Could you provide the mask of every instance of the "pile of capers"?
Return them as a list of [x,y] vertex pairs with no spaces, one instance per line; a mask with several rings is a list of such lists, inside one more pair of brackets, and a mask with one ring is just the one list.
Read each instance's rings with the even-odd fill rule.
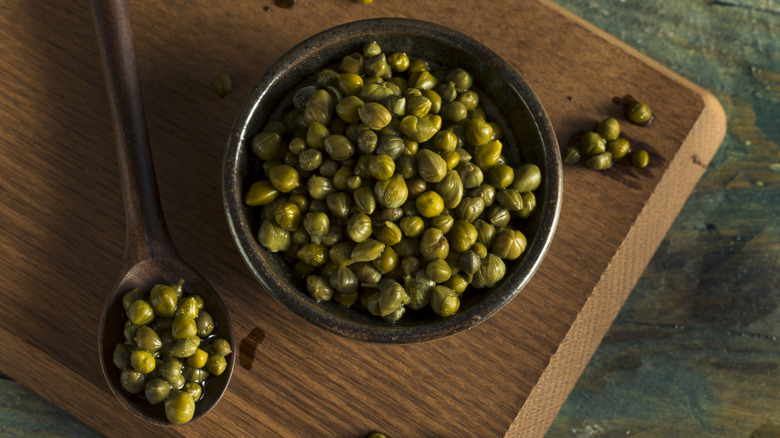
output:
[[307,291],[314,299],[358,306],[390,323],[399,320],[408,308],[416,311],[426,307],[446,318],[460,308],[460,297],[469,288],[491,288],[506,275],[505,260],[517,260],[526,249],[526,238],[516,225],[533,213],[536,205],[535,191],[543,179],[539,167],[532,163],[510,164],[504,151],[504,128],[487,117],[471,74],[461,68],[439,69],[425,60],[400,52],[384,53],[376,42],[368,42],[361,50],[344,57],[339,64],[322,70],[292,94],[291,104],[252,138],[251,147],[263,169],[246,193],[245,204],[259,208],[257,242],[270,251],[280,253],[290,261],[295,272],[304,277]]
[[[610,117],[603,120],[596,125],[592,131],[587,131],[579,137],[579,147],[571,146],[564,148],[562,152],[563,161],[568,164],[583,162],[588,167],[594,170],[605,170],[611,167],[614,160],[618,160],[630,154],[632,165],[638,168],[645,168],[649,163],[649,153],[643,149],[632,150],[629,140],[620,136],[621,128],[618,120]],[[634,101],[634,103],[647,107],[647,112],[643,112],[641,118],[635,115],[636,120],[650,121],[651,113],[646,104]],[[637,105],[633,105],[629,108],[633,108]],[[634,113],[628,112],[629,116]]]
[[121,370],[120,379],[121,386],[130,394],[137,394],[152,404],[164,403],[166,417],[172,424],[183,424],[191,420],[194,414],[196,402],[202,398],[208,377],[221,375],[227,368],[227,357],[231,352],[230,342],[214,335],[215,323],[212,317],[204,308],[204,300],[198,295],[184,295],[182,280],[172,285],[158,284],[147,293],[137,288],[124,294],[122,300],[126,318],[124,329],[124,342],[116,345],[113,355],[113,362]]

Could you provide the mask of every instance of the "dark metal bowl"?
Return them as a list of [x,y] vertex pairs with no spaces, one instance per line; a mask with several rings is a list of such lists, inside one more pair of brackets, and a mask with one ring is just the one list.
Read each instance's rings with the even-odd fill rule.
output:
[[[439,25],[408,19],[371,19],[338,26],[307,39],[288,52],[268,70],[246,100],[231,131],[224,162],[223,177],[224,206],[233,238],[244,259],[260,283],[281,303],[300,317],[320,327],[343,336],[377,343],[410,343],[434,340],[469,329],[498,311],[520,292],[540,265],[552,239],[560,210],[562,177],[560,154],[552,127],[542,106],[529,86],[509,64],[488,48],[463,34]],[[345,56],[361,49],[363,44],[375,40],[386,53],[400,51],[449,68],[462,67],[472,74],[489,117],[505,126],[504,151],[514,163],[536,163],[542,171],[543,180],[536,192],[537,209],[519,228],[527,237],[528,245],[522,256],[516,260],[507,262],[507,275],[494,288],[480,290],[468,290],[462,295],[459,312],[444,319],[430,311],[408,311],[397,323],[387,323],[355,306],[348,308],[334,302],[317,302],[308,296],[304,282],[281,257],[262,248],[255,239],[259,225],[255,217],[258,212],[244,204],[245,193],[252,182],[257,163],[250,146],[252,137],[260,131],[269,118],[300,84],[326,66],[336,64]]]

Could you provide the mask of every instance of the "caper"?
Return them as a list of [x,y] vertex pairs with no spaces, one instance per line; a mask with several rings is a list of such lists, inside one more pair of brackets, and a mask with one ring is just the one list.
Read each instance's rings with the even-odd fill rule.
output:
[[443,179],[435,184],[435,190],[441,197],[443,201],[444,207],[452,209],[458,206],[463,196],[464,190],[463,183],[458,173],[454,170],[448,170]]
[[647,125],[652,121],[653,115],[651,108],[647,104],[638,101],[634,101],[629,105],[627,109],[626,114],[629,120],[633,123],[639,125]]
[[369,171],[373,177],[379,180],[385,180],[391,177],[395,172],[396,165],[392,158],[384,154],[379,155],[372,155],[369,165]]
[[424,96],[420,95],[413,95],[406,98],[406,114],[418,117],[422,117],[426,115],[430,112],[432,105],[431,100]]
[[518,211],[522,209],[523,205],[522,197],[518,191],[509,187],[508,189],[504,189],[496,191],[496,200],[499,205],[510,211]]
[[502,259],[495,254],[489,253],[482,261],[480,267],[474,275],[472,279],[472,284],[474,287],[479,289],[492,287],[503,278],[506,272],[506,267]]
[[484,200],[480,197],[465,197],[455,209],[455,213],[458,218],[467,222],[472,222],[482,215],[484,208]]
[[409,75],[407,87],[422,90],[431,89],[435,88],[438,83],[438,81],[433,74],[426,70],[422,70],[413,72]]
[[155,285],[150,292],[150,297],[149,301],[156,315],[165,318],[169,318],[173,317],[178,301],[179,296],[174,289],[167,285]]
[[564,148],[562,152],[562,156],[564,163],[573,164],[579,162],[581,158],[580,150],[571,146],[567,146],[569,147]]
[[185,424],[193,418],[195,411],[195,402],[190,394],[186,392],[177,390],[173,390],[169,396],[164,402],[166,417],[172,424]]
[[395,270],[398,266],[400,262],[399,257],[396,252],[392,247],[388,245],[382,252],[379,257],[372,262],[374,267],[382,274],[387,274]]
[[438,154],[432,151],[423,148],[417,155],[417,169],[418,173],[423,180],[427,182],[437,183],[443,179],[447,172],[447,165],[443,158]]
[[518,212],[518,216],[523,219],[528,218],[535,209],[536,205],[536,198],[533,192],[522,192],[521,195],[523,201],[523,205],[522,209]]
[[515,176],[511,188],[520,193],[534,191],[541,185],[541,171],[537,165],[530,163],[526,163],[517,168],[515,172]]
[[482,184],[484,180],[484,175],[481,168],[469,162],[461,162],[456,170],[457,170],[462,181],[464,188],[473,188]]
[[627,155],[630,151],[630,143],[627,139],[623,138],[617,138],[612,140],[607,143],[607,151],[611,153],[613,159],[618,159],[622,158]]
[[517,259],[525,249],[526,245],[526,239],[521,231],[505,228],[497,234],[491,246],[491,252],[504,259],[511,260]]
[[147,374],[139,372],[132,369],[124,369],[120,375],[120,384],[126,391],[132,394],[137,394],[143,392],[147,381]]
[[375,183],[374,190],[377,202],[381,205],[387,208],[393,208],[400,207],[408,199],[408,190],[404,178],[400,175],[396,174],[390,178],[378,181]]
[[140,326],[136,332],[133,338],[138,349],[142,349],[150,353],[156,353],[162,346],[162,342],[157,332],[148,326]]
[[428,191],[419,195],[415,201],[417,209],[422,216],[430,218],[439,215],[444,210],[444,202],[441,196],[436,191]]
[[402,133],[411,139],[419,143],[425,142],[429,140],[438,132],[441,127],[442,121],[441,117],[435,114],[430,114],[420,117],[409,115],[403,118],[400,122],[399,128]]
[[588,167],[594,170],[604,170],[608,168],[612,165],[612,157],[611,153],[607,151],[596,155],[591,156],[585,163]]
[[597,132],[589,131],[580,136],[580,151],[582,155],[589,156],[597,155],[606,151],[606,140],[596,133]]
[[493,132],[493,127],[482,118],[473,118],[466,122],[465,129],[465,137],[467,142],[473,146],[480,146],[488,143],[491,139]]
[[270,251],[273,252],[285,251],[292,243],[289,231],[286,230],[270,220],[265,220],[261,225],[257,235],[258,242],[264,247]]
[[513,181],[515,176],[513,168],[505,164],[503,164],[494,166],[488,171],[487,180],[490,186],[501,189],[508,187]]
[[420,244],[420,253],[425,260],[443,259],[446,258],[449,253],[449,243],[442,231],[436,228],[428,228],[421,237]]
[[428,221],[430,226],[439,230],[444,234],[448,233],[451,229],[454,223],[454,218],[450,214],[446,213],[442,213],[442,214],[433,218]]
[[139,326],[147,325],[153,321],[155,317],[154,311],[148,301],[141,299],[139,299],[131,303],[126,312],[129,321],[133,324]]
[[329,301],[332,297],[334,291],[322,276],[314,275],[308,275],[306,279],[307,290],[313,298],[319,301]]
[[358,243],[366,240],[372,233],[371,219],[366,213],[357,212],[351,215],[348,222],[347,221],[346,231],[351,240]]
[[642,168],[646,167],[649,163],[649,154],[645,149],[640,149],[633,152],[631,158],[633,165],[638,168]]
[[365,241],[357,244],[352,251],[351,258],[354,262],[359,262],[372,261],[377,258],[384,250],[386,245],[383,243],[373,239],[368,239]]
[[603,138],[608,141],[614,140],[618,138],[620,134],[620,126],[618,121],[614,118],[606,118],[599,123],[596,128],[596,132]]
[[432,289],[431,296],[431,307],[435,313],[445,317],[454,314],[459,309],[460,303],[458,295],[451,288],[441,285],[437,285]]
[[259,158],[263,160],[275,160],[281,157],[282,151],[282,144],[281,137],[278,133],[272,132],[261,132],[252,138],[251,146],[253,153]]
[[502,143],[497,140],[492,140],[480,146],[475,147],[473,157],[473,163],[484,171],[487,171],[497,164],[501,155],[503,147]]
[[403,236],[403,232],[402,232],[400,227],[393,222],[385,220],[375,231],[375,235],[378,241],[390,246],[394,245],[400,242]]
[[420,236],[425,228],[425,224],[422,218],[418,216],[404,216],[400,221],[400,228],[404,235],[414,238]]

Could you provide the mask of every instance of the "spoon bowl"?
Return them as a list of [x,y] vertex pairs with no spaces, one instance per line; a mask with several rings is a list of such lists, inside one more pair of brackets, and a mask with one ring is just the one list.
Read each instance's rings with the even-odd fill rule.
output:
[[173,284],[183,279],[183,295],[200,295],[204,301],[204,307],[214,319],[215,327],[211,336],[228,340],[232,353],[226,357],[227,367],[220,376],[212,376],[205,382],[202,397],[196,401],[194,416],[187,424],[202,417],[220,400],[227,387],[235,365],[236,350],[227,308],[216,291],[191,267],[178,255],[165,223],[154,170],[138,80],[129,6],[127,0],[92,0],[92,12],[98,38],[98,44],[105,71],[114,130],[127,227],[123,268],[117,282],[105,303],[98,328],[98,351],[102,370],[111,390],[125,407],[142,419],[159,426],[172,426],[166,415],[164,403],[152,405],[140,395],[129,394],[122,386],[120,380],[121,370],[113,363],[113,353],[117,345],[124,342],[125,311],[122,302],[123,294],[137,288],[148,293],[156,284]]
[[[171,426],[166,417],[163,403],[152,405],[138,395],[131,394],[124,390],[119,383],[121,370],[114,365],[112,358],[114,349],[117,344],[124,342],[124,310],[121,299],[125,293],[136,288],[147,291],[157,284],[173,284],[183,279],[185,293],[200,295],[204,300],[204,309],[208,310],[215,322],[215,329],[212,336],[229,340],[231,347],[235,352],[232,340],[230,319],[224,304],[220,297],[208,283],[182,259],[174,256],[170,258],[147,259],[136,264],[121,276],[105,304],[99,330],[99,355],[104,374],[114,395],[130,411],[147,421],[162,426]],[[209,377],[202,398],[195,404],[195,413],[190,423],[205,415],[220,400],[228,385],[234,368],[236,353],[226,356],[228,364],[224,374]]]

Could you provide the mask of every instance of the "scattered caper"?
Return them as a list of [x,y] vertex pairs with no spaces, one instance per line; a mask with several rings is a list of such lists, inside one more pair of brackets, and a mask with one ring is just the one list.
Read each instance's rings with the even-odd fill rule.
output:
[[642,168],[646,167],[649,163],[649,154],[646,150],[640,149],[633,152],[631,159],[634,166],[638,168]]

